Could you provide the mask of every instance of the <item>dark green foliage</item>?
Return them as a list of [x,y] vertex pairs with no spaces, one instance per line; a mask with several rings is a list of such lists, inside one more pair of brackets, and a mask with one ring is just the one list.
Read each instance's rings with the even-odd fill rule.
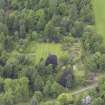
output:
[[0,58],[0,64],[1,66],[5,66],[6,62],[3,58]]
[[86,57],[85,67],[86,65],[87,69],[92,71],[95,72],[95,71],[100,72],[105,70],[104,67],[105,69],[105,55],[98,52],[96,52],[96,53],[90,56],[89,58],[89,55],[87,59]]
[[46,64],[40,64],[35,68],[37,68],[40,75],[43,76],[43,75],[46,76],[53,75],[55,71],[52,69],[52,65],[46,66],[44,65]]
[[4,41],[3,48],[4,46],[4,51],[5,49],[8,53],[9,52],[13,50],[13,43],[12,39],[13,41],[12,37],[6,37]]
[[[24,39],[31,36],[32,35],[28,36],[26,35],[31,34],[34,30],[39,36],[37,36],[37,38],[39,37],[40,39],[40,34],[43,40],[47,40],[57,42],[62,39],[62,37],[70,33],[74,34],[74,36],[79,37],[82,35],[83,29],[83,24],[92,24],[94,23],[92,9],[91,1],[89,0],[88,2],[85,0],[64,1],[64,0],[24,0],[19,1],[17,0],[12,1],[12,0],[7,1],[1,0],[1,5],[0,7],[5,10],[1,10],[0,15],[0,27],[1,25],[0,31],[1,31],[8,34],[8,35],[10,34],[14,37],[18,37],[19,39],[23,38]],[[2,8],[5,6],[7,6],[7,8]],[[6,12],[6,16],[5,14]]]
[[98,91],[97,89],[91,93],[94,93],[92,94],[93,98],[92,105],[104,105],[105,101],[105,78],[103,78],[101,82],[99,84]]
[[85,50],[89,52],[90,53],[96,53],[94,52],[99,51],[100,46],[102,42],[102,37],[96,33],[95,29],[91,26],[87,26],[84,31],[82,39],[82,44]]
[[3,72],[2,77],[9,78],[17,78],[18,76],[18,70],[19,70],[17,66],[18,65],[14,63],[12,64],[13,63],[9,64],[10,63],[6,64],[2,72]]
[[48,80],[46,83],[43,91],[45,96],[55,98],[62,92],[64,91],[63,87],[56,82],[52,80]]
[[92,103],[92,105],[104,105],[104,101],[99,97],[97,99],[96,97]]
[[36,68],[34,67],[26,67],[28,68],[24,68],[20,73],[20,76],[25,76],[29,78],[29,82],[30,88],[32,91],[41,91],[43,87],[44,83],[44,82],[41,77],[38,73]]
[[[43,58],[37,65],[34,59],[38,55],[30,56],[34,54],[27,53],[31,48],[28,49],[28,46],[31,47],[32,42],[38,41],[43,42],[51,42],[58,43],[60,42],[63,47],[62,49],[69,52],[69,49],[72,49],[73,43],[81,43],[83,51],[87,53],[83,55],[83,59],[86,69],[93,71],[105,71],[105,47],[102,43],[102,38],[96,32],[93,28],[94,22],[94,17],[92,9],[91,0],[0,0],[0,105],[12,105],[17,104],[21,102],[26,101],[33,95],[30,105],[73,105],[73,97],[68,94],[61,94],[67,89],[74,87],[75,82],[75,78],[73,68],[74,61],[73,54],[63,55],[63,56],[58,63],[58,58],[55,53],[55,55],[49,55],[45,62]],[[104,86],[102,85],[103,88],[100,90],[102,91],[101,96],[105,98],[103,94]],[[98,98],[98,104],[101,104],[101,98]],[[56,98],[58,99],[56,100],[47,101],[49,99]],[[96,98],[92,105],[95,105],[97,102]],[[56,79],[57,75],[61,75],[59,79]],[[63,64],[65,66],[63,70],[61,68]],[[81,42],[79,42],[80,40],[81,38]],[[58,68],[56,68],[59,67],[59,71]],[[42,102],[46,101],[48,102]]]

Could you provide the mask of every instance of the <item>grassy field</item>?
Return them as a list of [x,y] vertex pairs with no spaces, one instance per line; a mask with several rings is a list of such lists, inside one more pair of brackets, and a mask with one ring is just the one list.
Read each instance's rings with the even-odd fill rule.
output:
[[102,34],[105,39],[105,0],[92,0],[94,8],[95,17],[96,21],[96,28],[98,31],[98,32]]
[[34,54],[35,53],[36,54],[35,59],[35,60],[37,64],[39,62],[41,58],[46,59],[46,58],[49,54],[53,54],[57,55],[58,59],[65,55],[67,55],[67,52],[63,51],[61,47],[61,44],[47,43],[39,43],[41,44],[37,43],[36,46],[36,47],[31,48],[35,50]]
[[49,44],[41,43],[43,44],[38,44],[36,45],[36,49],[37,49],[35,53],[36,53],[36,62],[40,62],[38,61],[42,58],[46,58],[49,54],[53,54],[57,55],[58,58],[60,58],[64,55],[67,55],[67,52],[64,52],[61,47],[61,44],[57,44],[51,43],[52,44],[47,43]]
[[15,60],[15,57],[22,54],[28,56],[26,57],[31,57],[34,63],[37,64],[38,64],[41,58],[46,59],[49,54],[53,54],[57,55],[58,59],[60,59],[60,58],[68,55],[68,52],[67,51],[63,51],[62,49],[62,45],[61,44],[49,43],[44,43],[32,42],[26,47],[25,52],[26,53],[20,53],[16,50],[11,53],[13,54],[10,54],[10,60],[13,61]]

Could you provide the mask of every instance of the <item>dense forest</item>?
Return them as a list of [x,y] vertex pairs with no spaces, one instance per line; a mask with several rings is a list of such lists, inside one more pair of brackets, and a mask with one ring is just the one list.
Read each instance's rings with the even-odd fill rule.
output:
[[96,23],[94,11],[93,6],[91,0],[0,0],[0,105],[104,105],[105,101],[105,80],[104,76],[105,72],[105,44],[102,35],[98,33],[95,27]]

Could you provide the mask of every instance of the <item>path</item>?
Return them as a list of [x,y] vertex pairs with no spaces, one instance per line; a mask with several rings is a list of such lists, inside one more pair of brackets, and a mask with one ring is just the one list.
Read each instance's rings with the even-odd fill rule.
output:
[[88,86],[76,91],[77,92],[73,92],[72,95],[77,95],[81,93],[86,91],[91,90],[97,87],[98,85],[96,82],[95,84]]

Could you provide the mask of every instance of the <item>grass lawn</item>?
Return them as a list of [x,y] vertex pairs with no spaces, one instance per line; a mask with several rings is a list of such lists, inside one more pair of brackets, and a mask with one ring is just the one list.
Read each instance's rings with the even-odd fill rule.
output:
[[49,43],[37,43],[33,42],[27,47],[27,51],[31,51],[27,53],[34,56],[35,53],[35,62],[38,63],[42,57],[44,60],[49,54],[53,54],[57,55],[58,59],[59,58],[63,56],[68,54],[68,53],[62,50],[62,48],[61,44]]
[[93,2],[94,10],[96,22],[96,28],[98,31],[98,32],[102,34],[105,39],[105,0],[92,0]]
[[36,49],[37,49],[36,52],[36,56],[37,54],[36,58],[36,62],[40,62],[38,61],[42,58],[46,58],[49,54],[53,54],[57,55],[58,58],[62,57],[64,54],[68,54],[61,49],[61,45],[59,44],[50,43],[52,44],[47,44],[41,43],[43,44],[37,44]]
[[67,51],[63,51],[62,49],[62,45],[59,43],[60,44],[50,43],[44,43],[34,42],[30,42],[26,48],[25,49],[25,53],[20,53],[17,51],[16,50],[11,53],[13,54],[10,54],[10,61],[13,61],[16,56],[18,55],[25,54],[27,56],[31,57],[33,61],[34,62],[36,63],[34,64],[38,64],[41,58],[46,59],[46,58],[49,54],[53,54],[57,55],[58,59],[60,58],[68,55]]

